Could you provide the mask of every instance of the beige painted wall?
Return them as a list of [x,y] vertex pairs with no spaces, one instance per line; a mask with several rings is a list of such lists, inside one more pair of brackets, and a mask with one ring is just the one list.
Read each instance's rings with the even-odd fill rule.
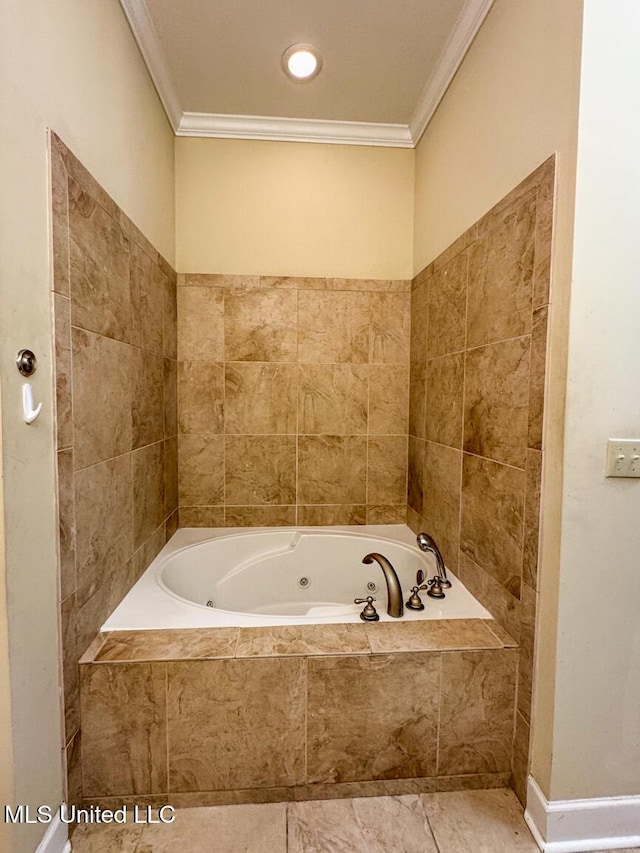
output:
[[[640,481],[604,478],[605,449],[607,437],[640,437],[640,398],[638,386],[640,294],[637,243],[640,226],[640,176],[639,73],[640,9],[636,0],[613,0],[607,3],[585,2],[584,40],[579,125],[576,208],[566,413],[560,598],[558,620],[558,653],[551,794],[556,799],[640,794],[640,524]],[[602,595],[605,579],[611,579],[610,594]]]
[[211,273],[394,279],[411,278],[412,250],[414,151],[359,146],[307,144],[259,141],[177,138],[176,143],[176,167],[177,271],[183,273]]
[[541,592],[538,639],[540,665],[534,712],[532,756],[534,774],[547,795],[550,789],[554,702],[555,610],[558,594],[559,527],[561,492],[562,427],[565,386],[567,323],[571,278],[571,262],[582,13],[582,0],[496,0],[478,35],[416,151],[414,273],[422,268],[553,152],[557,152],[557,201],[552,272],[553,280],[545,435],[546,462],[544,470]]
[[[0,78],[3,82],[1,196],[0,219],[0,356],[3,403],[3,429],[7,590],[16,800],[20,802],[58,804],[61,798],[60,720],[57,639],[56,523],[54,510],[50,283],[49,262],[46,127],[53,127],[168,260],[173,261],[173,136],[119,5],[115,0],[31,0],[6,0],[0,6]],[[39,357],[39,368],[33,382],[36,399],[44,402],[43,416],[29,428],[21,421],[19,406],[20,378],[13,365],[17,350],[29,345]],[[13,852],[33,851],[44,830],[39,825],[19,828]]]

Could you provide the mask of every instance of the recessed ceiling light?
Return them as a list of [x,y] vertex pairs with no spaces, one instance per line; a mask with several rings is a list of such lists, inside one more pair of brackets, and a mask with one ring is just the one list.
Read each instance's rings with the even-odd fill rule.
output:
[[322,60],[316,48],[308,44],[296,44],[287,48],[282,55],[282,65],[285,72],[291,79],[297,82],[307,82],[317,76],[321,69],[322,65]]

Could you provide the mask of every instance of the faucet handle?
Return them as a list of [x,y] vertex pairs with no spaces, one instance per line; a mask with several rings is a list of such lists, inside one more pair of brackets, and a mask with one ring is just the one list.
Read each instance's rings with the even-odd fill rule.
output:
[[421,584],[413,587],[411,591],[411,595],[406,603],[406,607],[411,610],[420,611],[424,610],[425,607],[418,593],[422,590],[427,590],[428,586],[425,584]]
[[379,615],[371,602],[377,600],[371,596],[367,596],[366,598],[357,598],[353,600],[355,604],[364,604],[366,605],[360,614],[360,618],[364,621],[379,621]]

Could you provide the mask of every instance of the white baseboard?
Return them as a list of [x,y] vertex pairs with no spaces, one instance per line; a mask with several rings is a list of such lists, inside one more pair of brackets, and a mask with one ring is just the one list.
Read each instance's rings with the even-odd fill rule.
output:
[[68,825],[62,822],[60,818],[59,812],[54,816],[37,848],[36,853],[71,853],[71,843],[68,838]]
[[525,819],[542,853],[585,853],[589,851],[616,850],[640,846],[640,796],[632,796],[556,801],[548,801],[533,778],[529,776]]

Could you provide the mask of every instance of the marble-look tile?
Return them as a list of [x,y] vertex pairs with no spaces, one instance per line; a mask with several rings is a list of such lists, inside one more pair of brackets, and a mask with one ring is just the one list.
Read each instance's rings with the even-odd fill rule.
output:
[[298,440],[298,504],[366,504],[366,472],[367,440],[365,436],[300,436]]
[[301,784],[304,776],[305,718],[305,661],[293,658],[168,663],[169,789],[178,792],[203,791]]
[[296,801],[326,800],[359,797],[393,797],[432,792],[436,791],[436,777],[417,777],[409,778],[323,784],[319,783],[296,787],[294,793]]
[[68,299],[55,293],[54,298],[54,310],[55,384],[57,449],[71,448],[73,442],[72,397],[71,342],[70,311],[70,303]]
[[210,659],[234,657],[238,636],[238,628],[214,628],[210,629],[178,629],[118,631],[109,634],[95,657],[96,662],[158,661],[186,659]]
[[51,194],[51,227],[53,270],[53,290],[58,294],[69,297],[69,221],[68,198],[68,177],[66,167],[58,146],[50,138]]
[[163,353],[166,358],[177,359],[177,299],[176,276],[174,272],[169,275],[165,274],[163,282]]
[[407,507],[406,503],[395,505],[367,505],[366,510],[366,524],[405,524],[407,515]]
[[164,514],[166,518],[171,515],[177,510],[179,502],[179,490],[178,492],[179,476],[178,436],[164,440]]
[[82,775],[81,752],[81,732],[78,730],[66,745],[64,751],[64,788],[65,792],[64,801],[69,806],[81,807],[82,803]]
[[433,279],[428,290],[428,321],[427,354],[430,358],[459,351],[465,348],[466,334],[466,315],[468,251],[462,251],[444,263],[434,264]]
[[528,334],[531,330],[532,285],[534,256],[535,196],[530,196],[515,211],[507,214],[503,220],[474,244],[470,249],[467,336],[467,346],[473,347]]
[[528,724],[531,719],[533,670],[534,666],[534,650],[537,603],[537,594],[530,588],[523,583],[521,597],[521,620],[519,654],[517,698],[517,708]]
[[387,279],[358,279],[334,278],[326,280],[333,283],[333,290],[340,290],[364,291],[372,293],[410,293],[410,281],[402,279],[389,280]]
[[165,692],[165,664],[131,664],[86,664],[81,667],[82,736],[83,740],[83,788],[85,797],[158,793],[167,791],[167,742]]
[[77,612],[76,599],[75,595],[71,595],[60,604],[60,623],[62,655],[62,673],[64,708],[64,740],[67,744],[80,726],[80,688],[76,634]]
[[408,445],[408,505],[418,513],[422,513],[424,492],[425,442],[410,435]]
[[82,655],[94,640],[104,622],[131,587],[136,579],[133,556],[127,562],[119,567],[118,571],[112,574],[105,583],[99,585],[94,595],[82,606],[78,605],[77,628],[77,641],[78,655]]
[[533,290],[533,305],[534,309],[548,303],[550,298],[551,257],[553,224],[555,181],[555,154],[538,168],[536,177],[538,182],[536,204],[535,258]]
[[464,453],[463,462],[462,507],[461,518],[461,549],[519,599],[523,557],[523,528],[525,472],[488,460]]
[[131,405],[132,390],[130,348],[126,344],[79,329],[73,328],[72,333],[73,365],[73,401],[74,465],[79,469],[128,452],[132,445],[132,428]]
[[497,620],[493,619],[484,621],[487,626],[497,638],[503,647],[510,648],[515,648],[519,645],[515,640]]
[[259,286],[271,289],[279,288],[296,290],[301,289],[305,290],[332,289],[332,279],[327,279],[323,277],[286,277],[260,276],[259,281]]
[[178,406],[177,373],[177,362],[164,358],[164,388],[163,392],[164,414],[164,433],[165,437],[171,437],[177,435],[178,431]]
[[367,503],[382,504],[401,504],[406,500],[407,492],[407,456],[408,452],[406,436],[378,436],[369,438],[368,445],[367,470]]
[[369,312],[369,294],[356,292],[299,291],[298,323],[298,360],[302,363],[367,363],[369,356],[370,319]]
[[296,483],[296,436],[227,436],[225,438],[225,501],[227,505],[260,505],[264,504],[283,505],[295,505]]
[[369,654],[370,650],[365,624],[330,624],[328,625],[299,625],[256,628],[240,628],[236,657],[263,657],[268,656]]
[[236,291],[240,292],[260,286],[260,276],[254,275],[212,274],[200,274],[188,273],[179,276],[179,286],[207,286],[211,287],[222,288],[231,292]]
[[437,853],[437,849],[419,798],[416,794],[397,797],[373,798],[360,798],[320,801],[292,804],[289,808],[288,850],[292,853],[316,853],[335,850],[341,853],[387,853],[392,850],[408,853]]
[[313,658],[308,660],[309,676],[307,715],[307,782],[338,782],[435,775],[440,665],[440,653],[408,654],[400,655],[377,655],[352,657]]
[[432,264],[435,272],[449,267],[450,263],[457,258],[477,240],[478,236],[478,223],[475,223],[464,232],[436,257]]
[[129,241],[117,222],[87,193],[71,178],[69,184],[69,230],[71,317],[74,326],[126,342],[130,340],[132,325],[132,313],[130,279],[130,252]]
[[178,362],[178,428],[180,433],[206,435],[219,434],[223,432],[224,424],[224,369],[222,364],[211,362],[190,362]]
[[64,450],[57,453],[57,477],[58,523],[59,527],[58,540],[59,578],[60,588],[59,593],[61,601],[76,590],[75,539],[76,534],[75,525],[73,450]]
[[177,850],[183,850],[189,853],[210,853],[214,850],[229,853],[287,853],[287,806],[281,802],[268,805],[256,804],[221,806],[214,808],[193,808],[176,811],[175,822],[167,825],[150,825],[145,828],[135,853],[173,853]]
[[179,527],[225,527],[225,510],[224,506],[212,507],[194,507],[180,506],[179,511]]
[[164,436],[164,364],[162,356],[132,346],[130,353],[132,376],[132,436],[134,449],[162,440]]
[[133,553],[133,583],[139,578],[163,548],[166,542],[164,521],[162,522],[143,544]]
[[447,566],[456,571],[458,563],[462,466],[462,451],[427,441],[425,451],[422,516],[426,519],[429,532],[438,544]]
[[494,788],[509,788],[511,781],[511,772],[503,772],[501,773],[493,773],[471,774],[452,776],[441,776],[437,777],[436,790],[442,792],[472,790],[482,790]]
[[512,764],[512,787],[523,806],[526,805],[526,799],[529,768],[529,757],[530,727],[520,713],[516,713],[515,732],[513,745]]
[[133,501],[134,545],[136,549],[142,545],[164,520],[164,442],[160,442],[132,452]]
[[461,551],[458,571],[460,579],[476,599],[491,613],[494,618],[508,633],[517,642],[520,635],[520,600],[506,589],[490,574],[473,562],[465,553]]
[[55,138],[55,143],[60,153],[69,177],[73,179],[84,192],[95,198],[98,203],[113,219],[118,220],[118,207],[108,194],[102,189],[98,183],[88,171],[66,146],[61,139],[52,132],[52,139]]
[[410,346],[411,298],[409,293],[373,293],[370,297],[371,331],[369,355],[369,363],[408,363]]
[[370,365],[369,370],[369,406],[368,425],[369,435],[406,435],[408,428],[409,396],[409,365]]
[[126,455],[77,471],[75,475],[76,563],[78,607],[83,607],[100,586],[112,584],[114,576],[127,561],[134,551],[132,462],[130,454]]
[[533,589],[537,589],[537,580],[539,545],[541,485],[542,475],[542,453],[534,450],[527,450],[525,503],[524,518],[524,546],[523,569],[523,582]]
[[[394,624],[383,622],[365,625],[365,629],[373,652],[378,653],[425,651],[460,650],[464,649],[501,648],[502,644],[482,619],[450,619],[448,620],[427,620]],[[423,602],[428,609],[431,604],[431,600],[424,594]]]
[[177,509],[166,519],[165,526],[165,543],[169,541],[178,528],[178,511]]
[[427,440],[460,449],[462,445],[463,424],[464,356],[461,352],[450,355],[428,360],[426,367],[426,398],[427,402],[425,436]]
[[464,425],[464,449],[468,452],[521,468],[525,467],[528,416],[530,337],[522,337],[471,350],[466,355],[465,374]]
[[297,311],[298,295],[296,291],[284,290],[253,289],[244,292],[232,291],[226,295],[224,308],[225,320],[225,353],[227,361],[279,361],[290,362],[296,360],[297,346]]
[[225,364],[225,432],[229,434],[292,434],[296,432],[297,424],[297,367],[293,364],[234,362]]
[[131,247],[131,281],[132,321],[131,342],[158,355],[163,356],[163,300],[164,278],[159,268],[152,258],[134,242]]
[[298,505],[297,509],[298,513],[297,520],[298,525],[303,526],[361,525],[367,523],[367,507],[363,505]]
[[410,310],[411,316],[410,339],[410,359],[411,363],[426,361],[428,320],[428,287],[433,275],[432,267],[428,267],[423,278],[422,283],[412,289]]
[[299,366],[298,407],[298,430],[301,434],[362,435],[367,434],[368,394],[369,369],[367,365],[352,364],[318,365],[303,365]]
[[177,293],[178,361],[224,361],[225,356],[224,345],[225,330],[224,315],[224,293],[222,289],[205,286],[187,286],[179,288]]
[[426,362],[418,362],[410,364],[409,389],[409,435],[424,439],[425,435],[426,417],[426,383],[427,367]]
[[514,793],[505,789],[455,792],[422,795],[421,799],[440,853],[540,853],[524,821],[521,808]]
[[531,358],[529,382],[528,437],[527,443],[529,448],[541,450],[543,439],[543,420],[545,388],[548,312],[549,307],[545,306],[533,312],[533,327],[531,345]]
[[218,435],[203,436],[197,435],[180,435],[178,439],[179,481],[179,505],[190,506],[206,506],[219,505],[224,502],[224,436]]
[[517,662],[517,649],[501,649],[500,650],[443,652],[438,753],[438,775],[454,775],[495,772],[505,772],[510,769],[511,749],[513,737],[515,689]]
[[[91,824],[83,823],[77,825],[73,832],[73,853],[135,853],[138,847],[143,830],[143,825],[125,824],[121,825],[111,824]],[[113,808],[118,808],[119,804],[114,804]]]
[[271,527],[294,526],[296,522],[296,505],[287,506],[233,506],[225,508],[225,527]]

